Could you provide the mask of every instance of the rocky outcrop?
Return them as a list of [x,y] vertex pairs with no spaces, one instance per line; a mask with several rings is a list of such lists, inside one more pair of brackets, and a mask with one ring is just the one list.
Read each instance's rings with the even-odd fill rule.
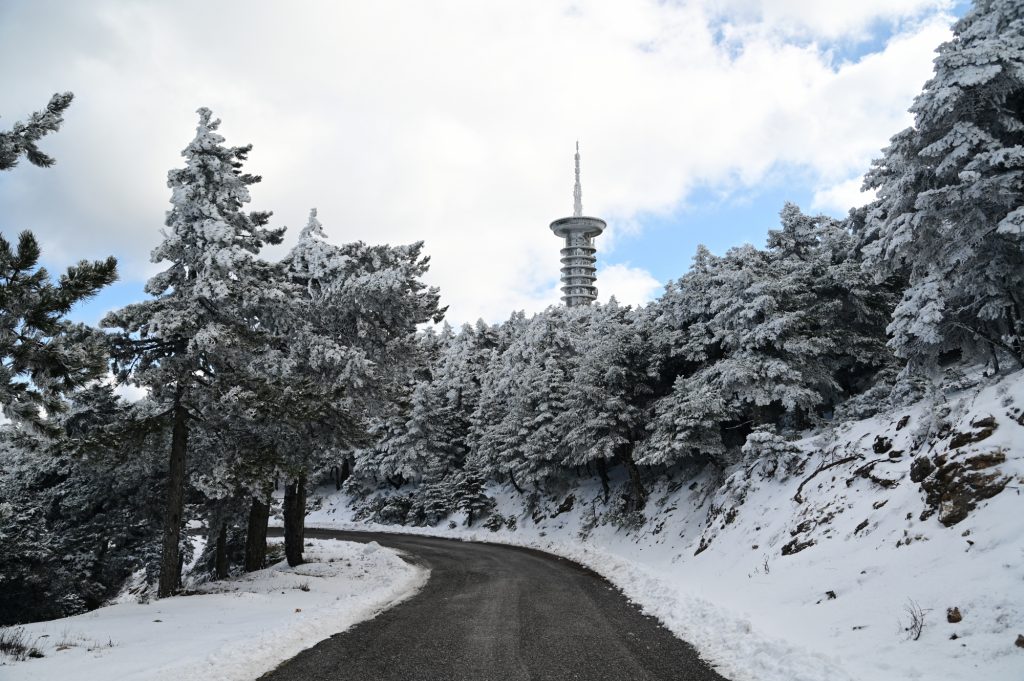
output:
[[939,522],[948,527],[963,521],[981,500],[992,498],[1004,489],[1011,478],[991,469],[1006,461],[1005,453],[1000,450],[962,458],[947,454],[937,455],[929,459],[925,456],[917,457],[911,467],[911,481],[919,483],[925,494],[926,508],[920,516],[923,521],[937,513]]

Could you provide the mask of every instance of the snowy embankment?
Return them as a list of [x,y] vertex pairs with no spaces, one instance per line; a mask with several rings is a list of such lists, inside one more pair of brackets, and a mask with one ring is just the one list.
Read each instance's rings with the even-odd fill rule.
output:
[[[1024,484],[1024,375],[1019,373],[997,384],[977,387],[810,436],[798,442],[806,465],[788,477],[739,468],[717,476],[711,472],[652,488],[642,526],[628,530],[610,522],[599,486],[573,486],[527,510],[524,497],[507,488],[490,489],[504,518],[515,518],[515,529],[464,528],[460,516],[433,528],[383,526],[354,520],[344,495],[329,495],[308,520],[308,526],[417,533],[530,546],[573,559],[601,573],[680,637],[691,642],[723,675],[735,681],[901,681],[910,679],[1016,681],[1024,680],[1024,650],[1015,643],[1024,630],[1024,514],[1020,492]],[[924,624],[915,632],[913,611]]]
[[306,564],[291,569],[284,563],[231,580],[204,584],[196,594],[143,603],[124,603],[108,606],[82,615],[24,626],[29,642],[33,640],[45,657],[18,662],[0,659],[0,677],[7,681],[33,680],[108,679],[145,681],[203,679],[250,681],[317,642],[373,616],[416,593],[428,579],[427,569],[406,563],[395,551],[370,544],[333,541],[312,541],[305,550]]

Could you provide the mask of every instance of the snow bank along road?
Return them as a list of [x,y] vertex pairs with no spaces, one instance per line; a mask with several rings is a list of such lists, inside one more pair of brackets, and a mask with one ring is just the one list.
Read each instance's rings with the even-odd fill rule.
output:
[[374,618],[309,648],[262,677],[261,681],[361,680],[444,681],[538,680],[633,681],[657,680],[690,681],[725,681],[698,657],[694,649],[647,616],[597,574],[567,560],[529,549],[418,536],[306,529],[307,538],[333,538],[351,541],[374,541],[406,552],[432,570],[428,583],[416,596]]

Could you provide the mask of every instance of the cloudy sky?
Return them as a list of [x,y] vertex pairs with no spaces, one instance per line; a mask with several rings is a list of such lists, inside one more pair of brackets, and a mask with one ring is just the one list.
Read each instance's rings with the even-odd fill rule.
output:
[[397,0],[194,2],[4,0],[0,5],[0,127],[42,107],[54,91],[72,90],[76,96],[63,130],[44,144],[59,163],[46,171],[24,164],[0,177],[0,231],[7,235],[30,228],[41,237],[47,264],[56,271],[77,259],[118,256],[122,280],[75,314],[94,323],[105,310],[142,297],[143,281],[161,268],[148,261],[168,208],[167,170],[181,164],[180,151],[194,135],[197,107],[208,106],[224,121],[221,130],[231,144],[255,144],[247,169],[265,179],[253,189],[253,209],[269,209],[294,239],[314,205],[332,241],[424,242],[452,322],[504,319],[514,309],[538,310],[557,300],[558,244],[548,222],[571,212],[573,143],[582,143],[584,213],[606,218],[610,228],[599,241],[599,290],[631,304],[657,297],[663,283],[684,273],[699,242],[719,252],[745,241],[761,245],[785,200],[840,216],[860,201],[860,177],[890,136],[910,123],[906,109],[929,76],[934,51],[967,7],[956,0],[581,0]]

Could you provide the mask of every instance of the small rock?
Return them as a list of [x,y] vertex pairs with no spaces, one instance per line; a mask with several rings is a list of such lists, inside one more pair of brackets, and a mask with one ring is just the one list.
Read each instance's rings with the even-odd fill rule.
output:
[[962,615],[958,607],[947,608],[947,622],[954,624],[962,621]]
[[298,613],[302,611],[302,609],[300,608],[295,608],[295,612]]
[[813,539],[809,539],[803,542],[797,537],[790,542],[783,546],[781,551],[782,555],[792,555],[812,546],[816,543]]
[[910,468],[910,477],[912,482],[919,483],[923,481],[935,469],[935,465],[925,456],[920,456],[915,459]]
[[556,512],[551,516],[552,518],[564,513],[571,511],[574,505],[575,500],[575,496],[573,494],[569,494],[556,510]]
[[991,428],[995,429],[997,426],[996,420],[993,415],[989,415],[989,416],[978,419],[971,422],[971,426],[977,428]]
[[957,633],[953,633],[949,638],[951,639],[949,640],[957,640],[959,637]]
[[836,594],[833,590],[829,590],[825,592],[826,595],[829,600],[833,600],[837,598]]
[[949,527],[958,523],[966,518],[972,506],[967,498],[963,495],[957,495],[951,499],[940,503],[938,511],[938,519],[944,526]]
[[909,423],[910,415],[904,415],[896,425],[896,430],[898,431],[905,427]]
[[1024,648],[1024,635],[1019,634],[1016,639],[1015,644],[1017,647]]
[[892,448],[892,441],[888,438],[880,435],[875,437],[872,447],[873,451],[879,454],[887,452]]
[[990,453],[976,455],[965,460],[965,467],[974,470],[979,470],[991,467],[1006,462],[1006,456],[1004,452],[998,450]]
[[991,436],[997,428],[997,424],[994,418],[990,416],[972,422],[971,427],[978,429],[973,432],[955,432],[950,440],[950,447],[954,449],[983,440]]
[[867,527],[869,523],[869,519],[866,519],[862,522],[855,528],[854,533],[859,533],[859,532]]

